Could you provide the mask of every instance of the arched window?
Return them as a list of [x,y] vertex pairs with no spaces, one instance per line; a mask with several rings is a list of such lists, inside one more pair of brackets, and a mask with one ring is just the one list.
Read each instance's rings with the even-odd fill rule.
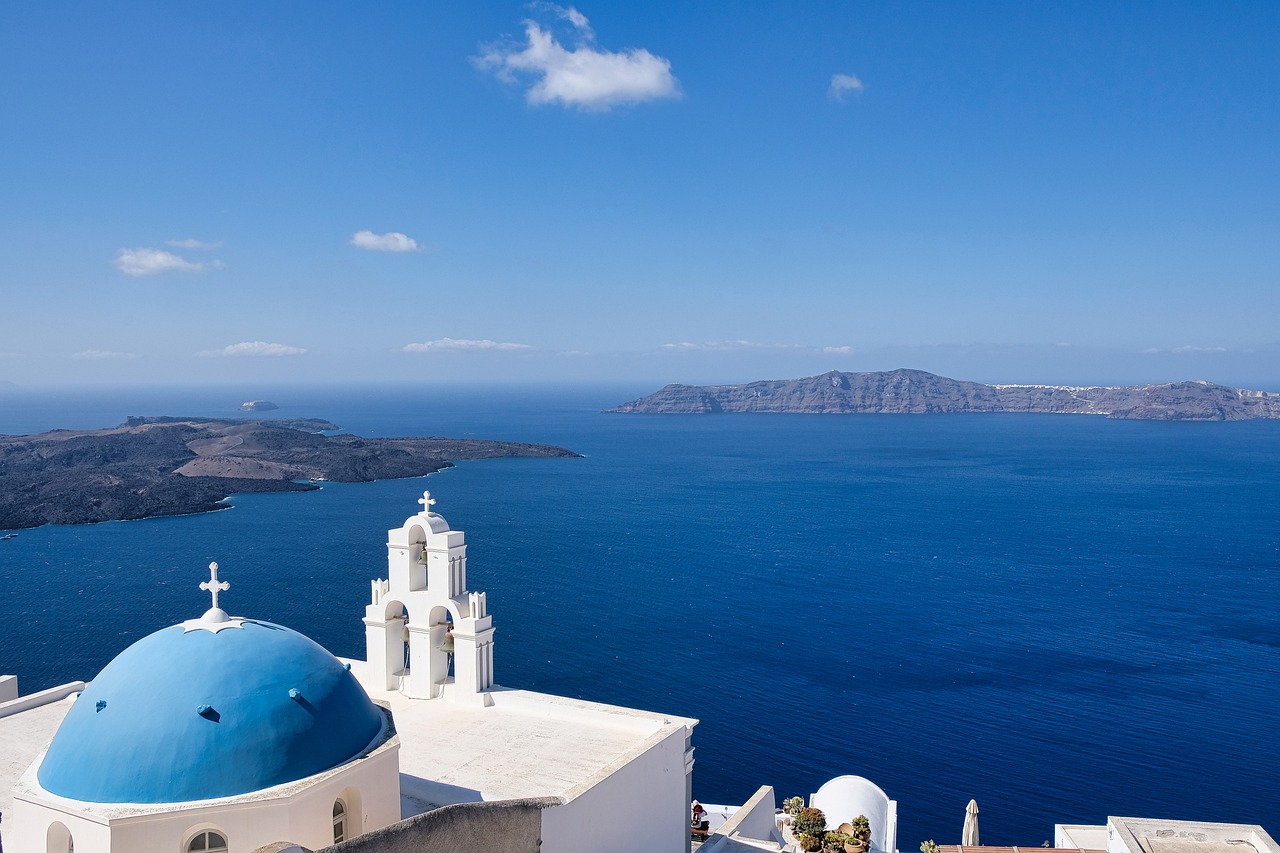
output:
[[228,853],[228,846],[225,837],[216,831],[202,831],[194,836],[189,842],[186,848],[186,853]]
[[334,801],[332,812],[333,839],[335,844],[346,840],[347,836],[347,814],[344,802],[340,799]]
[[403,670],[405,674],[409,674],[411,662],[411,645],[410,641],[411,637],[409,626],[410,618],[407,608],[402,608],[402,612],[399,618],[403,619],[402,631],[403,653]]
[[59,822],[55,822],[49,826],[46,838],[47,842],[46,848],[49,853],[74,853],[74,842],[69,830],[65,825]]

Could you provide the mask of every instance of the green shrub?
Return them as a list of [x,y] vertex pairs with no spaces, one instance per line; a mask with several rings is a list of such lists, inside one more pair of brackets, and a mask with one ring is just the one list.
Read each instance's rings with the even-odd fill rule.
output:
[[939,847],[934,840],[930,839],[922,842],[920,845],[920,853],[939,853]]
[[817,808],[810,807],[799,810],[793,821],[793,829],[796,834],[807,834],[816,837],[820,843],[826,828],[826,821],[825,814]]
[[818,853],[824,844],[821,837],[802,832],[799,836],[799,844],[801,849],[807,853]]

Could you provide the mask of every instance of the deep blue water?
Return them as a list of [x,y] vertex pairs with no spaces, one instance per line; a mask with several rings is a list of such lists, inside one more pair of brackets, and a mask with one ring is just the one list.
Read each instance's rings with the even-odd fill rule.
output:
[[[497,630],[497,676],[500,683],[698,717],[695,796],[708,802],[741,802],[761,783],[805,796],[835,774],[865,774],[900,802],[900,849],[912,852],[923,838],[956,843],[969,797],[981,804],[983,841],[1034,846],[1051,837],[1054,822],[1102,822],[1108,814],[1238,821],[1280,829],[1280,746],[1275,719],[1280,683],[1280,422],[1170,424],[1062,416],[625,416],[598,412],[651,388],[590,388],[509,392],[388,388],[269,390],[284,416],[320,416],[365,435],[462,435],[559,443],[586,455],[585,459],[473,461],[427,479],[441,513],[468,535],[470,586],[487,591]],[[230,511],[178,518],[32,530],[0,545],[0,669],[18,673],[24,692],[94,674],[129,642],[208,607],[197,586],[214,558],[233,587],[223,600],[231,611],[297,626],[339,655],[363,655],[362,613],[370,577],[385,575],[385,532],[416,510],[423,479],[327,486],[308,494],[236,496]],[[231,414],[245,394],[220,389],[0,394],[0,432],[114,425],[127,414]]]

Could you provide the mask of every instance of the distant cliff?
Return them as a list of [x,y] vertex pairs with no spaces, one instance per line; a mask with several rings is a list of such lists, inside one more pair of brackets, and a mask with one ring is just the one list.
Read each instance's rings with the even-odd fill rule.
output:
[[836,371],[803,379],[759,381],[740,385],[709,386],[669,385],[655,393],[606,411],[625,413],[705,413],[734,412],[817,413],[931,413],[1004,412],[1092,414],[1125,419],[1214,421],[1280,417],[1280,395],[1231,388],[1202,380],[1138,386],[989,385],[952,379],[917,370],[900,369],[886,372],[847,373]]
[[0,436],[0,530],[55,524],[85,523],[193,513],[217,509],[222,499],[236,492],[301,491],[317,488],[308,481],[365,482],[380,479],[420,476],[451,466],[451,460],[503,457],[574,457],[573,451],[547,445],[445,438],[364,438],[352,435],[325,436],[320,432],[337,429],[331,422],[313,419],[275,420],[148,417],[131,417],[118,428],[90,431],[56,430],[31,436]]

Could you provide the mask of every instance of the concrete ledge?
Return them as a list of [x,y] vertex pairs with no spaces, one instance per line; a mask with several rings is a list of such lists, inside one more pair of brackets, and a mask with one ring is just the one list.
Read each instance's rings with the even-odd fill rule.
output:
[[702,846],[701,851],[708,853],[728,853],[749,848],[761,850],[782,850],[782,838],[776,826],[776,797],[773,787],[765,785],[759,788],[747,802],[717,829]]
[[538,853],[541,843],[542,811],[562,804],[558,798],[531,798],[512,800],[454,804],[430,811],[322,850],[317,853],[454,853],[463,847],[494,853]]
[[82,681],[76,681],[20,697],[0,704],[0,718],[2,718],[61,700],[74,693],[82,692],[88,686]]

